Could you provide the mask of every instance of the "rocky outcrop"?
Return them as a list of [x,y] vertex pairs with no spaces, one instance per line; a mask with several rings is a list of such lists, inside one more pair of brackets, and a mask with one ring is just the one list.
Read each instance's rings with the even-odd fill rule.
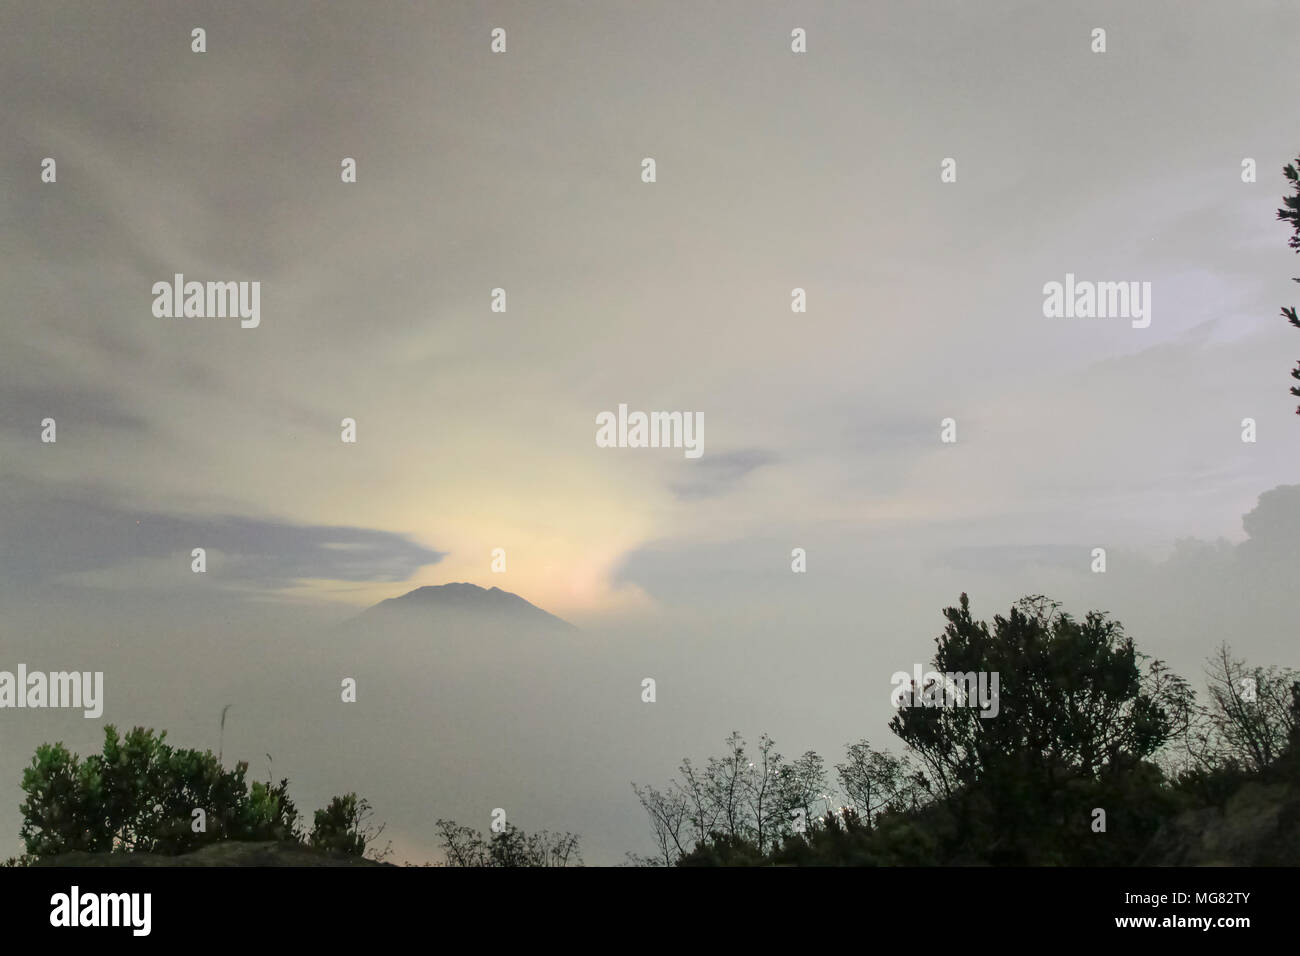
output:
[[1300,866],[1300,787],[1286,784],[1249,782],[1245,784],[1225,802],[1224,806],[1185,811],[1161,827],[1137,863],[1148,866]]
[[393,865],[359,858],[326,853],[294,842],[254,842],[220,841],[186,854],[172,856],[143,853],[99,853],[73,852],[40,860],[36,866],[93,867],[203,866],[210,867],[289,867],[388,866]]

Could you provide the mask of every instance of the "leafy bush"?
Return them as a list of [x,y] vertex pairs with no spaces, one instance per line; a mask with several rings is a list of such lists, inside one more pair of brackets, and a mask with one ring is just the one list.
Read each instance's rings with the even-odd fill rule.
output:
[[[146,852],[167,855],[182,854],[218,840],[303,842],[298,812],[288,793],[288,780],[246,783],[247,763],[242,761],[226,770],[211,751],[175,748],[166,743],[166,733],[136,727],[123,737],[109,724],[101,753],[81,759],[60,743],[41,745],[23,774],[22,837],[30,860],[70,852]],[[351,793],[317,812],[312,844],[362,854],[366,842],[357,825],[369,812],[368,804]]]
[[[363,856],[368,845],[372,845],[384,829],[383,825],[373,830],[365,824],[371,815],[371,807],[367,800],[358,798],[354,792],[334,797],[327,808],[315,811],[314,826],[308,841],[309,845],[317,849],[359,857]],[[389,854],[386,849],[375,858],[382,859]]]

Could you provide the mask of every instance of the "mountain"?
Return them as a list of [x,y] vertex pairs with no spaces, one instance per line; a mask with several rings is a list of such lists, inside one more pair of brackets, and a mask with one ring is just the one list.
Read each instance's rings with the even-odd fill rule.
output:
[[[497,808],[524,830],[610,831],[608,813],[639,814],[639,807],[626,796],[633,769],[617,759],[632,752],[627,741],[652,714],[641,698],[644,668],[619,666],[598,630],[579,629],[511,592],[461,582],[414,589],[353,615],[327,633],[308,632],[296,637],[291,648],[277,641],[276,654],[293,657],[297,666],[242,704],[245,720],[257,720],[254,703],[268,713],[292,709],[295,718],[266,749],[302,790],[301,804],[322,807],[332,794],[355,790],[370,801],[398,858],[415,861],[438,859],[437,819],[452,819],[487,833]],[[616,859],[622,846],[606,848],[606,859]]]
[[465,582],[421,587],[400,596],[383,601],[366,610],[358,620],[377,625],[384,619],[399,616],[410,618],[424,616],[432,620],[447,616],[523,627],[561,630],[572,632],[579,630],[564,620],[541,609],[515,594],[494,587],[487,589]]

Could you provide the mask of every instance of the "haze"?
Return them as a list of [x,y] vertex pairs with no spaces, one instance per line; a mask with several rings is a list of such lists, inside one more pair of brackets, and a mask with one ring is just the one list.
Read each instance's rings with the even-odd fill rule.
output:
[[[833,763],[853,738],[888,744],[889,674],[928,660],[944,608],[966,590],[983,618],[1031,592],[1115,614],[1139,644],[1199,684],[1201,660],[1225,638],[1252,663],[1297,665],[1292,593],[1300,562],[1300,430],[1286,376],[1300,338],[1277,313],[1300,298],[1299,266],[1274,215],[1286,186],[1279,171],[1298,151],[1292,63],[1300,31],[1292,4],[1095,3],[1082,10],[1031,3],[366,3],[256,3],[0,3],[0,236],[5,247],[0,361],[0,666],[105,671],[105,714],[0,711],[0,857],[18,851],[20,772],[43,740],[95,751],[105,723],[166,729],[173,744],[217,748],[220,708],[231,703],[223,754],[290,779],[300,811],[350,789],[371,796],[399,860],[432,860],[436,817],[482,826],[499,805],[522,827],[579,831],[587,863],[612,863],[649,842],[629,781],[664,781],[682,756],[706,757],[731,729],[772,735],[788,756],[815,748]],[[516,719],[504,722],[490,674],[447,657],[434,679],[360,683],[360,715],[347,713],[316,645],[374,602],[448,581],[499,587],[581,627],[580,635],[517,650],[508,685]],[[242,330],[237,319],[155,319],[150,288],[174,276],[261,283],[260,326]],[[1152,283],[1152,322],[1043,317],[1043,286],[1066,277]],[[596,447],[596,416],[619,407],[703,413],[706,452]],[[459,689],[456,731],[428,722],[434,686]],[[375,649],[374,674],[401,673],[414,648]],[[489,51],[494,26],[508,31],[507,53]],[[1090,52],[1092,28],[1107,29],[1107,53]],[[657,703],[640,702],[642,678],[657,679]],[[41,183],[42,158],[57,159],[57,183]],[[342,158],[357,160],[357,183],[340,182]],[[794,27],[807,30],[808,53],[790,52]],[[207,548],[208,572],[190,571],[194,547]],[[791,549],[806,549],[807,573],[791,573]],[[192,28],[206,29],[207,53],[191,53]],[[1107,573],[1090,572],[1095,547],[1107,548]],[[357,421],[357,443],[340,441],[342,419]],[[656,159],[657,182],[641,182],[642,158]],[[57,420],[57,443],[40,441],[44,418]],[[807,312],[791,312],[793,288],[807,290]],[[952,417],[958,441],[940,442],[940,421]],[[946,157],[957,159],[957,182],[939,180]]]

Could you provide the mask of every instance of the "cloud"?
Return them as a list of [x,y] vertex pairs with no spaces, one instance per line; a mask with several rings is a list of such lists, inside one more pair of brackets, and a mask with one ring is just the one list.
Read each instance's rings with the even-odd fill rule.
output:
[[72,382],[50,383],[36,385],[19,385],[9,381],[0,381],[0,429],[22,434],[35,442],[40,434],[42,420],[48,417],[56,419],[61,432],[73,421],[76,428],[112,428],[142,431],[148,427],[145,420],[126,409],[112,392]]
[[191,549],[201,547],[208,551],[210,575],[218,582],[266,590],[285,588],[305,580],[398,582],[409,579],[419,568],[439,561],[446,555],[413,542],[403,535],[368,528],[297,524],[270,519],[229,515],[176,515],[104,502],[86,490],[60,489],[51,491],[19,479],[6,479],[0,492],[0,575],[10,583],[50,583],[54,578],[167,559],[174,560],[177,568],[188,573]]
[[1243,517],[1243,526],[1249,536],[1236,550],[1251,566],[1265,562],[1277,562],[1286,567],[1300,570],[1300,485],[1283,485],[1261,494],[1257,507]]
[[734,488],[748,474],[758,468],[777,460],[777,456],[761,449],[747,449],[710,456],[704,455],[690,466],[690,479],[671,483],[670,488],[679,499],[694,499],[715,497],[724,494]]
[[1015,572],[1031,566],[1045,566],[1061,568],[1077,567],[1088,554],[1090,549],[1075,545],[1027,545],[965,546],[947,551],[935,557],[932,564],[956,570],[990,571],[995,570]]

